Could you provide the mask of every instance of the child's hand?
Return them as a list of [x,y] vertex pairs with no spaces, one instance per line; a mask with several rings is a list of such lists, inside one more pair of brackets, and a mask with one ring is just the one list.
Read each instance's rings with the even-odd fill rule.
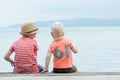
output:
[[15,64],[14,61],[10,61],[12,67],[13,66],[14,68]]
[[48,72],[48,69],[44,69],[44,70],[40,72],[42,73]]

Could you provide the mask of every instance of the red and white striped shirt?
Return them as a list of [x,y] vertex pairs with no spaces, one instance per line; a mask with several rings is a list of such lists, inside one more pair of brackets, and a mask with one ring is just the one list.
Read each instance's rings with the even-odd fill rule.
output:
[[[37,60],[36,57],[38,56],[35,55],[35,51],[38,51],[38,46],[36,40],[32,39],[28,37],[21,37],[21,38],[14,42],[10,48],[10,51],[15,52],[15,56],[14,60],[15,62],[15,66],[24,67],[29,67],[34,65],[38,66]],[[36,70],[38,70],[37,68]]]

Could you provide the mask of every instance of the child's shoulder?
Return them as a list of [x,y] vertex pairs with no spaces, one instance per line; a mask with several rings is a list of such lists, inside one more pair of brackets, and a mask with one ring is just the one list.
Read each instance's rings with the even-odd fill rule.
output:
[[70,42],[71,42],[70,39],[66,38],[64,38],[65,41]]

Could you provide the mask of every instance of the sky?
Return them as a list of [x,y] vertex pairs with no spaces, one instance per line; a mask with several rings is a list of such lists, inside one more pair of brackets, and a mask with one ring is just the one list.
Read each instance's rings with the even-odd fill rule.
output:
[[105,19],[120,19],[120,0],[0,0],[0,27],[3,27],[12,25],[26,22],[33,21],[33,22],[40,21],[56,20],[63,19],[70,19],[87,18]]

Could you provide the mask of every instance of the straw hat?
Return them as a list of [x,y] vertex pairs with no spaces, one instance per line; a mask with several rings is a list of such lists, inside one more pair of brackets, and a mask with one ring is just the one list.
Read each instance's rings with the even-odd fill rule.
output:
[[29,23],[24,23],[21,28],[21,32],[20,33],[24,35],[31,34],[33,34],[39,32],[39,28],[37,28],[36,24],[32,22],[27,22]]

